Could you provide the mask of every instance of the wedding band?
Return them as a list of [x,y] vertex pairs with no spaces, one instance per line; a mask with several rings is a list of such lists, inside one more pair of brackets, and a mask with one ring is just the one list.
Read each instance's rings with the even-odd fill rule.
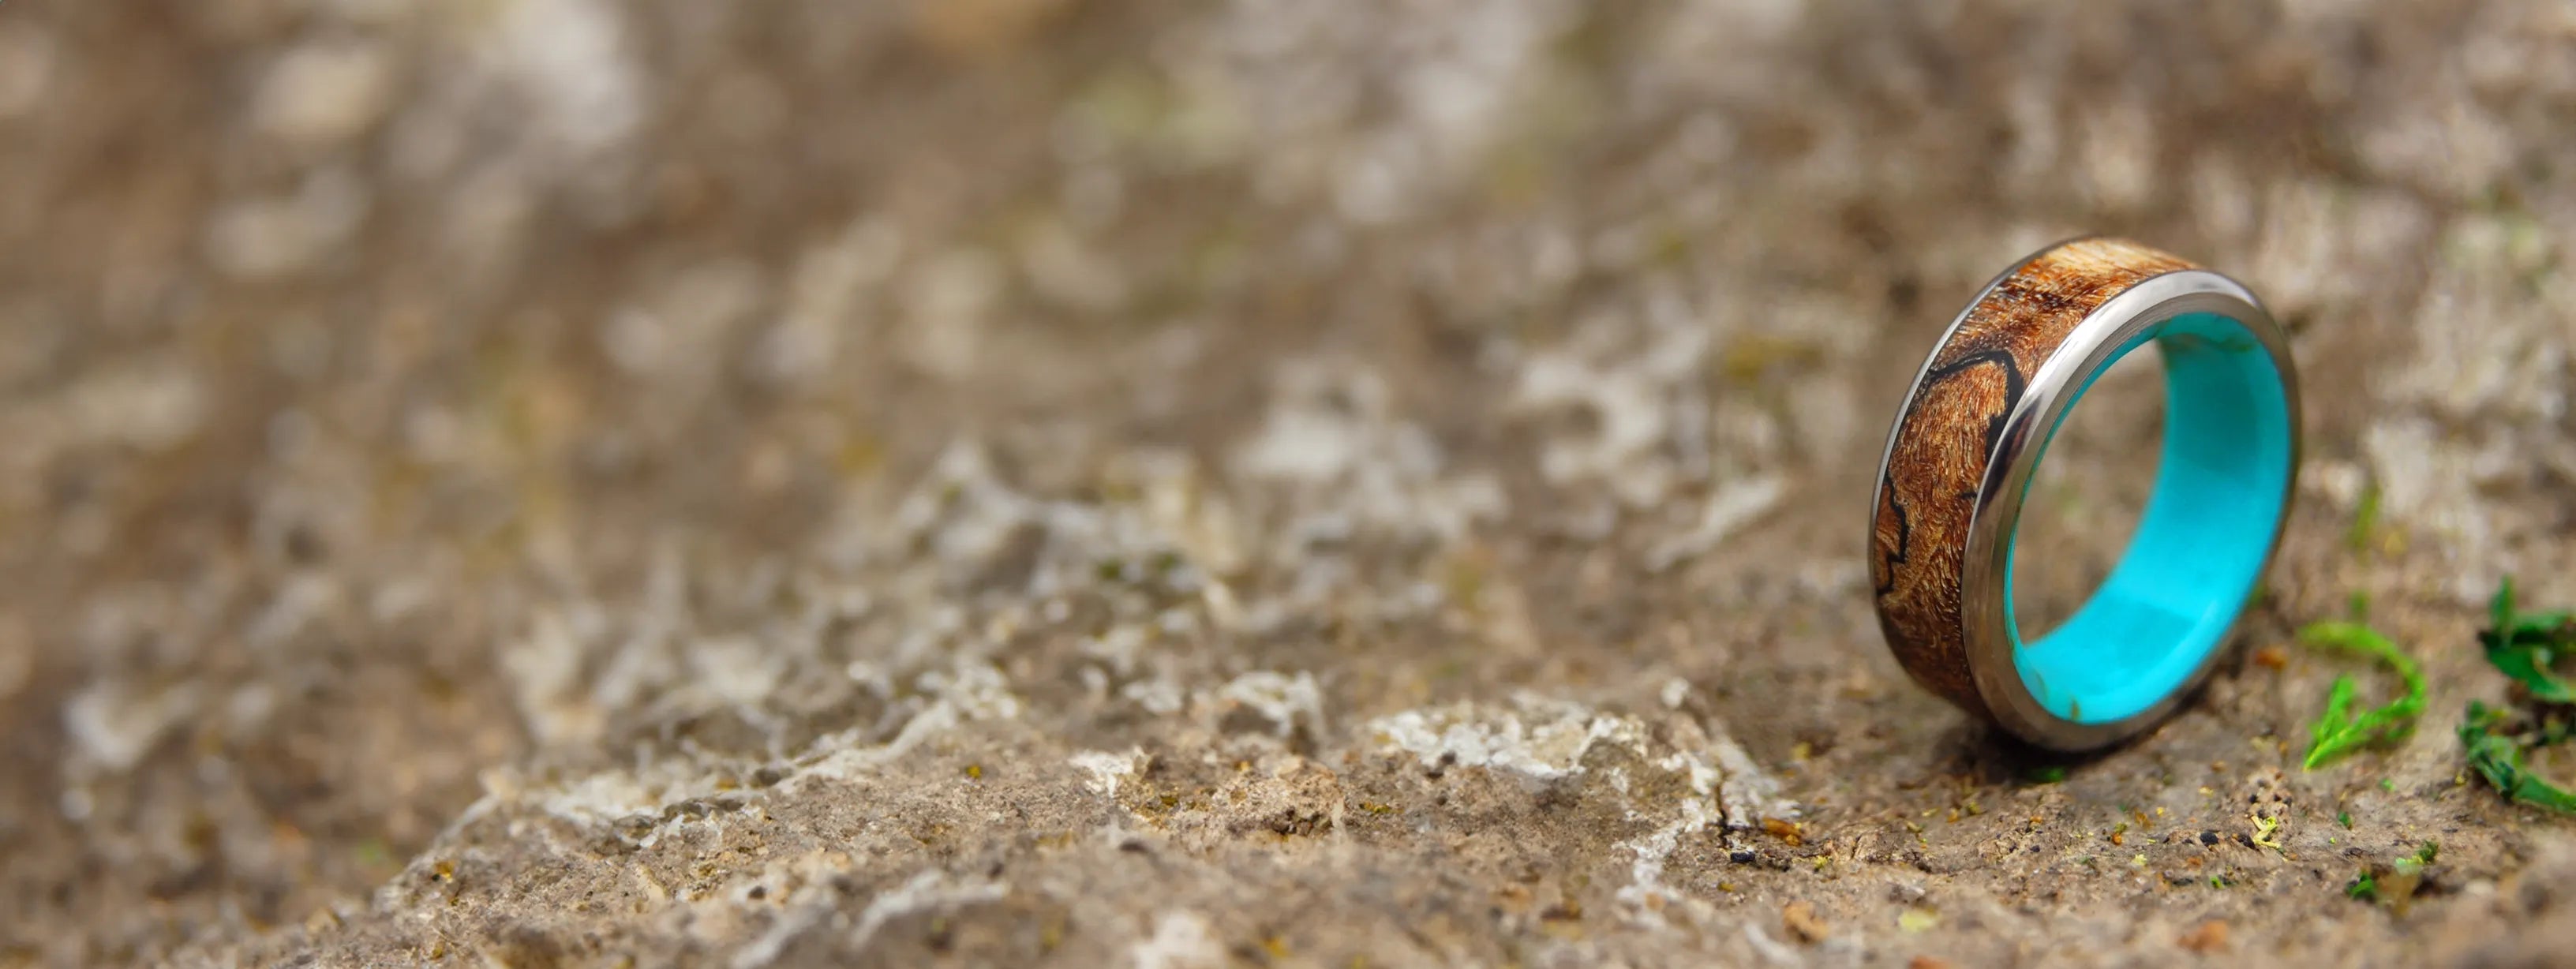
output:
[[[2251,292],[2224,276],[2135,242],[2093,237],[2051,246],[2000,275],[1961,313],[1923,366],[1890,432],[1874,499],[1870,566],[1881,629],[1896,659],[1924,687],[2030,743],[2067,752],[2097,748],[2137,735],[2169,713],[2206,675],[2276,550],[2298,463],[2300,416],[2295,370],[2285,335]],[[2026,492],[2054,433],[2092,383],[2131,351],[2153,344],[2165,362],[2164,438],[2153,491],[2120,562],[2077,612],[2045,636],[2025,640],[2013,613],[2013,548]]]

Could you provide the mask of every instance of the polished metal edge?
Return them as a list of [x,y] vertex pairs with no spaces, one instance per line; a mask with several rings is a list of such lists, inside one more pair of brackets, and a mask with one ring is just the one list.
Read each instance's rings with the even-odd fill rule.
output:
[[2138,734],[2164,717],[2197,688],[2224,653],[2223,643],[2243,619],[2241,609],[2216,649],[2172,693],[2139,714],[2108,723],[2086,724],[2062,718],[2044,708],[2020,681],[2003,607],[2010,553],[2009,532],[2019,516],[2026,485],[2036,471],[2044,444],[2089,376],[2110,363],[2119,346],[2156,325],[2185,313],[2210,312],[2233,317],[2255,334],[2280,373],[2288,407],[2291,455],[2281,513],[2257,574],[2258,587],[2278,551],[2295,496],[2303,445],[2303,421],[2297,373],[2286,335],[2249,289],[2224,275],[2204,269],[2187,269],[2150,277],[2113,296],[2081,321],[2039,367],[2009,414],[1972,512],[1960,583],[1964,645],[1973,680],[1996,722],[2021,739],[2045,748],[2071,752],[2101,748]]
[[1926,353],[1886,432],[1868,510],[1867,538],[1862,547],[1865,564],[1876,554],[1876,522],[1888,476],[1888,468],[1901,432],[1942,349],[1947,347],[1977,308],[2003,283],[2043,256],[2073,243],[2103,237],[2098,233],[2062,239],[2032,251],[1992,277],[1961,309]]

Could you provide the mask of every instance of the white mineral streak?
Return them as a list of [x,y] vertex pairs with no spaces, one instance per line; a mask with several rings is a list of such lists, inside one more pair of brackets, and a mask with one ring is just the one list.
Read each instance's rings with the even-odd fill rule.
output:
[[1226,954],[1204,916],[1188,911],[1170,911],[1162,914],[1156,921],[1153,934],[1137,943],[1132,950],[1135,969],[1212,969],[1227,964]]
[[599,717],[596,708],[573,694],[581,681],[584,650],[576,632],[574,614],[551,610],[539,613],[528,635],[503,647],[502,659],[520,715],[540,747],[566,744],[589,738],[597,732]]
[[[1600,714],[1581,704],[1524,695],[1507,708],[1469,703],[1406,711],[1371,721],[1365,727],[1386,749],[1410,754],[1426,767],[1448,765],[1508,770],[1541,781],[1583,774],[1583,758],[1599,744],[1613,744],[1647,757],[1652,730],[1635,717]],[[1669,816],[1650,833],[1618,845],[1631,859],[1631,882],[1615,893],[1632,918],[1646,924],[1662,924],[1663,913],[1677,904],[1697,911],[1704,907],[1662,884],[1666,863],[1685,838],[1718,824],[1738,830],[1758,827],[1764,818],[1795,818],[1798,808],[1781,797],[1779,781],[1760,768],[1740,746],[1723,736],[1711,737],[1696,721],[1670,720],[1670,751],[1651,763],[1686,779],[1691,793],[1675,802],[1632,804],[1631,817]],[[1614,772],[1611,786],[1625,795],[1629,788],[1623,773]]]
[[967,722],[1018,718],[1022,705],[999,671],[987,665],[963,665],[952,675],[924,674],[922,686],[936,695],[931,704],[913,716],[888,743],[875,746],[853,746],[853,730],[820,738],[812,748],[821,755],[805,761],[800,776],[844,780],[865,775],[908,754],[933,737]]
[[1321,692],[1311,673],[1300,671],[1293,676],[1273,671],[1254,671],[1235,677],[1216,691],[1216,697],[1221,701],[1251,708],[1273,723],[1275,732],[1284,738],[1302,722],[1311,729],[1320,729],[1322,723]]
[[1664,706],[1669,709],[1679,709],[1689,697],[1691,685],[1686,679],[1676,677],[1667,681],[1659,692],[1659,697]]
[[837,355],[875,325],[863,312],[877,291],[891,279],[902,253],[903,234],[889,219],[874,215],[853,221],[837,234],[806,249],[787,278],[784,311],[778,321],[765,331],[754,353],[751,369],[756,376],[775,383],[803,388],[819,387],[835,369]]
[[[1707,903],[1670,890],[1660,881],[1665,864],[1683,837],[1703,832],[1713,822],[1737,831],[1758,827],[1763,817],[1795,818],[1798,808],[1780,797],[1778,780],[1759,768],[1732,739],[1708,737],[1696,724],[1686,721],[1675,727],[1673,741],[1682,748],[1663,758],[1657,765],[1686,776],[1693,796],[1680,802],[1679,816],[1649,835],[1620,845],[1633,854],[1631,883],[1618,891],[1616,898],[1629,905],[1632,919],[1659,925],[1665,912],[1679,905],[1699,914],[1707,911]],[[1711,765],[1703,752],[1714,755],[1718,765]]]
[[1512,401],[1517,408],[1538,412],[1572,407],[1590,414],[1597,429],[1589,435],[1553,435],[1540,455],[1540,469],[1551,483],[1568,486],[1594,480],[1612,487],[1630,505],[1646,505],[1662,499],[1670,485],[1670,464],[1656,461],[1652,451],[1667,437],[1668,417],[1662,400],[1664,388],[1634,373],[1600,367],[1569,353],[1549,352],[1533,356],[1524,367]]
[[1141,749],[1132,749],[1124,754],[1099,751],[1081,751],[1067,759],[1071,766],[1084,771],[1088,774],[1084,781],[1086,788],[1097,794],[1114,798],[1123,781],[1135,774],[1137,761],[1144,755]]
[[[962,663],[950,671],[932,671],[917,678],[916,687],[932,698],[883,744],[863,744],[868,728],[855,728],[818,738],[800,755],[767,766],[784,772],[781,786],[816,779],[845,781],[865,777],[909,754],[938,735],[968,723],[1019,718],[1024,705],[997,669],[978,663]],[[504,802],[528,803],[553,816],[584,824],[599,824],[631,816],[653,814],[673,804],[722,795],[724,773],[679,760],[659,760],[627,770],[609,771],[533,788],[523,787],[510,772],[498,772],[486,781],[487,795],[465,813],[468,819]],[[692,823],[684,818],[661,820],[639,837],[648,845],[664,831]]]
[[1008,278],[1000,260],[975,247],[957,247],[928,259],[903,288],[902,302],[908,322],[899,345],[906,362],[931,375],[945,379],[960,379],[972,373],[983,353],[986,335]]
[[1260,432],[1233,454],[1232,471],[1255,482],[1286,485],[1305,499],[1285,533],[1320,536],[1359,529],[1408,540],[1451,542],[1462,538],[1474,524],[1501,516],[1507,504],[1500,483],[1488,474],[1445,474],[1446,456],[1427,429],[1396,416],[1392,395],[1381,378],[1363,369],[1322,359],[1286,364]]
[[1631,882],[1617,890],[1614,896],[1638,918],[1653,921],[1657,898],[1666,906],[1687,900],[1687,896],[1676,893],[1660,881],[1668,859],[1678,846],[1682,837],[1702,831],[1714,820],[1703,799],[1695,798],[1680,802],[1679,817],[1646,836],[1621,843],[1620,848],[1632,854]]
[[1370,721],[1364,729],[1390,748],[1412,753],[1426,768],[1446,764],[1509,770],[1541,781],[1583,773],[1582,758],[1597,744],[1612,743],[1645,755],[1646,726],[1633,718],[1602,715],[1574,702],[1522,696],[1508,710],[1471,702],[1407,711]]
[[1691,531],[1655,545],[1647,554],[1647,567],[1660,572],[1679,562],[1707,553],[1743,527],[1771,511],[1786,494],[1786,486],[1781,478],[1767,475],[1746,480],[1730,482],[1711,491],[1698,525]]
[[2263,190],[2255,248],[2241,271],[2245,278],[2262,280],[2265,304],[2281,317],[2344,309],[2375,292],[2376,280],[2410,269],[2419,260],[2423,242],[2432,222],[2421,202],[2404,192],[2389,190],[2358,190],[2343,182],[2312,179],[2278,181]]
[[1719,738],[1712,744],[1717,760],[1717,769],[1723,778],[1718,790],[1728,827],[1739,830],[1759,827],[1763,818],[1793,819],[1799,816],[1798,806],[1782,796],[1780,781],[1758,766],[1741,747],[1730,739]]
[[[736,951],[729,963],[731,969],[755,969],[773,963],[785,946],[821,920],[831,909],[827,904],[809,903],[796,906],[781,912],[763,933]],[[925,877],[937,872],[924,872]]]
[[94,684],[76,694],[64,708],[64,726],[82,754],[100,767],[115,773],[128,770],[141,760],[176,722],[194,714],[199,706],[197,690],[187,687],[141,692],[114,681]]
[[266,132],[287,142],[310,147],[330,147],[361,133],[380,119],[389,105],[393,87],[393,63],[383,44],[345,39],[333,39],[304,44],[281,55],[262,78],[253,98],[254,121]]
[[1190,141],[1204,153],[1246,151],[1237,145],[1260,146],[1250,159],[1257,191],[1272,201],[1310,200],[1332,206],[1344,219],[1363,224],[1402,220],[1476,170],[1475,163],[1515,119],[1509,107],[1550,61],[1548,44],[1573,4],[1477,0],[1458,4],[1382,5],[1366,22],[1338,14],[1320,5],[1239,2],[1208,28],[1208,38],[1183,48],[1194,56],[1178,67],[1200,87],[1223,94],[1210,117],[1249,119],[1225,126],[1200,122],[1191,129],[1217,129]]
[[516,0],[501,4],[501,13],[475,53],[484,59],[481,68],[507,80],[536,111],[526,127],[547,132],[567,149],[566,163],[618,147],[638,129],[645,117],[647,86],[617,6],[601,0]]
[[1121,696],[1157,715],[1166,715],[1177,713],[1187,706],[1183,688],[1166,676],[1126,684],[1121,690]]
[[1757,920],[1748,919],[1743,922],[1743,935],[1750,946],[1772,964],[1783,966],[1800,966],[1806,963],[1796,950],[1770,937]]
[[585,776],[551,789],[531,792],[533,801],[540,809],[557,817],[586,824],[600,824],[620,818],[659,810],[665,803],[674,803],[713,789],[712,778],[706,778],[703,784],[689,784],[691,778],[665,777],[666,785],[649,784],[642,772],[613,771]]
[[[920,871],[903,884],[873,897],[848,930],[851,948],[863,950],[885,924],[903,916],[1001,900],[1008,894],[1008,887],[995,881],[955,879],[942,870]],[[753,969],[773,963],[787,945],[836,911],[838,901],[830,891],[809,892],[782,911],[763,933],[736,951],[729,964],[734,969]]]
[[887,921],[912,913],[999,900],[1009,892],[1006,885],[984,880],[955,880],[939,870],[920,872],[902,886],[876,896],[862,913],[851,933],[853,947],[863,947]]
[[227,275],[247,279],[267,279],[291,276],[307,271],[344,249],[356,235],[370,211],[373,196],[369,186],[344,168],[323,168],[307,176],[294,192],[228,201],[214,211],[205,228],[205,252],[210,261]]
[[209,401],[204,379],[191,369],[164,358],[149,358],[120,366],[105,368],[75,385],[66,396],[63,420],[74,435],[111,441],[157,452],[191,439],[205,422]]

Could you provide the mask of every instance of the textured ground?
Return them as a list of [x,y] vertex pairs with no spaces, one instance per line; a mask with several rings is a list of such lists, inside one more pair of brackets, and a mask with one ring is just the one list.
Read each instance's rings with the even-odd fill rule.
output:
[[[2563,3],[1239,2],[1235,3],[250,0],[131,4],[14,0],[0,7],[0,889],[0,964],[357,964],[1843,965],[2100,963],[2561,964],[2576,941],[2576,845],[2563,824],[2466,782],[2452,727],[2465,700],[2504,695],[2469,643],[2483,594],[2511,570],[2538,601],[2576,604],[2576,18]],[[2309,388],[2309,475],[2268,599],[2207,691],[2160,731],[2101,758],[2051,762],[2002,743],[1905,681],[1878,641],[1860,555],[1884,420],[1934,336],[1986,276],[2046,241],[2085,230],[2127,233],[2247,279],[2293,328]],[[2062,610],[2114,547],[2098,535],[2151,468],[2152,380],[2102,387],[2054,461],[2031,595]],[[2309,774],[2296,766],[2329,681],[2359,664],[2277,644],[2358,593],[2427,662],[2432,710],[2413,741]],[[2426,891],[2405,908],[2346,899],[2356,870],[2441,843]]]

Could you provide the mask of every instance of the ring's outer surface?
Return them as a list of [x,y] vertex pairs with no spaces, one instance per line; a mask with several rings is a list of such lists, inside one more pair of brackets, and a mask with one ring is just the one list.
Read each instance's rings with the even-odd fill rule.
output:
[[[2033,744],[2060,750],[2096,749],[2136,735],[2162,718],[2204,677],[2277,546],[2298,463],[2300,417],[2296,377],[2286,337],[2252,294],[2234,281],[2166,253],[2123,240],[2091,238],[2051,246],[1998,277],[1962,312],[1925,364],[1891,430],[1874,501],[1870,568],[1882,630],[1901,665],[1923,686]],[[2166,431],[2154,494],[2118,567],[2076,614],[2047,636],[2025,643],[2011,610],[2011,549],[2024,495],[2052,434],[2086,388],[2123,355],[2152,342],[2167,361]]]

